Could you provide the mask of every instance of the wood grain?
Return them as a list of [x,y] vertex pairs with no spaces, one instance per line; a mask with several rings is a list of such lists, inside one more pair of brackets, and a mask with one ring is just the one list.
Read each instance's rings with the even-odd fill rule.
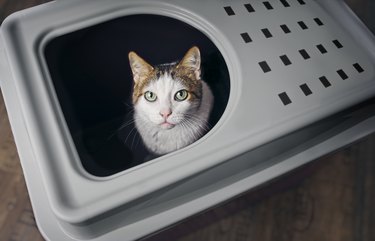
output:
[[36,226],[28,195],[19,160],[10,127],[2,96],[0,91],[0,241],[40,241],[44,240],[40,234]]
[[373,229],[375,223],[373,203],[374,199],[374,188],[375,181],[374,174],[375,170],[373,161],[375,156],[374,144],[375,140],[375,135],[371,135],[358,143],[336,153],[320,159],[282,178],[255,192],[250,192],[223,205],[184,222],[148,240],[166,240],[195,241],[211,240],[220,241],[233,240],[237,241],[256,240],[270,241],[274,240],[283,241],[304,240],[308,241],[323,240],[329,241],[374,240],[375,236]]
[[[249,240],[276,241],[316,241],[350,241],[375,240],[375,209],[373,205],[375,201],[375,135],[372,135],[345,149],[318,160],[253,192],[247,193],[228,202],[178,224],[173,227],[145,240],[216,241],[245,241]],[[39,241],[43,240],[36,226],[13,139],[3,100],[0,93],[0,241]],[[375,19],[372,15],[375,11],[375,3],[371,0],[347,0],[353,9],[368,25],[370,29],[375,30]],[[42,0],[0,0],[0,22],[12,12],[46,2]]]

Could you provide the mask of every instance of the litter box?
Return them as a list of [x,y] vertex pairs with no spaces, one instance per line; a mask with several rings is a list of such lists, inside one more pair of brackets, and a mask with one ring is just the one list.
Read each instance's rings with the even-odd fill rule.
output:
[[[104,1],[92,0],[51,2],[13,14],[6,19],[1,27],[0,50],[0,83],[22,165],[33,208],[40,231],[47,240],[136,240],[161,230],[175,223],[263,184],[311,161],[357,140],[375,131],[375,37],[342,1],[294,0],[245,1],[119,0]],[[152,63],[158,64],[178,58],[194,44],[202,51],[203,76],[214,93],[215,103],[210,122],[212,128],[201,138],[189,146],[163,156],[153,156],[144,148],[134,129],[120,128],[131,119],[131,97],[132,81],[126,55],[132,49]]]

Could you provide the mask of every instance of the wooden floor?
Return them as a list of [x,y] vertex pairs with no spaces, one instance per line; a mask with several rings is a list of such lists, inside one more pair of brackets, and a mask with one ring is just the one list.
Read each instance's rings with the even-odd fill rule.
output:
[[[305,167],[257,191],[245,195],[188,220],[158,235],[146,240],[213,241],[243,241],[247,240],[278,241],[316,241],[360,241],[375,240],[375,135],[372,135],[343,150],[320,159]],[[43,240],[36,226],[23,177],[2,97],[0,93],[0,241],[36,241]],[[40,0],[0,0],[0,21],[14,11],[44,2]],[[348,1],[358,14],[375,30],[374,19],[372,15],[375,11],[375,5],[372,0],[357,1]]]

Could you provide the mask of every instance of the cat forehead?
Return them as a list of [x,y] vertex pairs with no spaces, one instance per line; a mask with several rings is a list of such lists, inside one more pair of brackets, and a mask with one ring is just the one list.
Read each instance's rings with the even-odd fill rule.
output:
[[170,75],[166,73],[163,73],[165,74],[159,76],[159,78],[149,82],[149,84],[145,87],[147,88],[151,88],[159,90],[168,90],[178,88],[186,88],[186,86],[184,86],[182,82],[177,79],[175,79]]
[[190,69],[179,67],[177,61],[172,63],[166,64],[156,65],[151,73],[144,80],[139,82],[135,84],[134,88],[133,97],[133,103],[136,103],[140,97],[144,94],[145,91],[165,91],[166,93],[170,91],[176,91],[180,89],[185,89],[193,93],[199,97],[201,93],[201,83],[200,79],[197,79],[195,74]]
[[173,62],[173,63],[157,65],[154,70],[154,77],[156,77],[156,80],[166,78],[170,78],[175,81],[177,81],[184,86],[188,88],[189,88],[195,85],[199,85],[200,83],[200,79],[197,79],[197,74],[196,76],[195,72],[188,68],[186,68],[179,66],[178,62]]

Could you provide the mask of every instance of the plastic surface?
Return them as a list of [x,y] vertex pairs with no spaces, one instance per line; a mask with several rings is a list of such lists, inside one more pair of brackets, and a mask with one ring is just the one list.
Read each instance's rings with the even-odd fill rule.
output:
[[[375,92],[375,53],[374,38],[341,1],[288,1],[289,8],[280,1],[256,2],[245,5],[241,2],[197,1],[116,1],[83,0],[54,2],[14,14],[4,22],[1,31],[1,84],[37,219],[42,231],[48,239],[59,240],[87,239],[94,240],[132,240],[148,234],[241,193],[374,131],[374,118],[359,111],[355,116],[342,111],[374,96]],[[106,178],[99,178],[88,174],[82,167],[51,81],[43,52],[47,43],[58,36],[112,19],[133,14],[156,14],[178,19],[191,25],[207,35],[221,52],[228,66],[231,82],[231,90],[227,108],[218,124],[203,138],[186,148]]]

